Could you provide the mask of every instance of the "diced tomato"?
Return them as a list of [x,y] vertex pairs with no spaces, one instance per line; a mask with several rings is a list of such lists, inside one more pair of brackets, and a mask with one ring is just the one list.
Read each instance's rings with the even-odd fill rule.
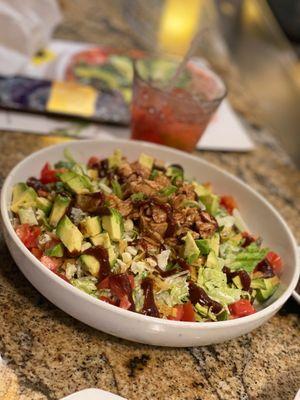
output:
[[178,305],[174,307],[173,308],[173,315],[168,317],[168,319],[173,320],[175,320],[180,321],[183,315],[183,305]]
[[132,289],[134,289],[135,285],[134,278],[134,276],[130,274],[129,273],[128,278]]
[[31,226],[28,224],[21,224],[23,225],[19,225],[16,229],[16,233],[25,246],[30,249],[34,247],[37,247],[37,239],[40,234],[41,234],[41,230],[39,227],[35,226]]
[[168,317],[168,319],[173,320],[191,322],[195,322],[195,314],[192,303],[190,302],[180,305],[178,305],[173,308],[175,312],[175,316],[173,315]]
[[183,304],[183,314],[181,320],[181,321],[194,322],[195,322],[195,314],[192,303],[190,302]]
[[229,214],[233,214],[232,213],[235,208],[238,208],[235,200],[232,196],[226,195],[222,196],[221,196],[220,200],[220,204],[227,210]]
[[256,312],[253,306],[250,302],[249,300],[244,299],[240,299],[240,300],[230,305],[229,306],[229,310],[232,315],[237,318],[247,316],[252,314]]
[[110,289],[110,286],[109,277],[107,277],[101,281],[98,285],[98,288],[101,289]]
[[37,258],[40,259],[42,256],[43,252],[38,248],[35,247],[31,249],[31,253]]
[[130,308],[131,304],[129,300],[128,299],[127,295],[124,295],[120,300],[120,302],[119,307],[127,310],[128,309]]
[[45,266],[50,270],[54,272],[56,272],[59,267],[61,266],[63,261],[59,258],[51,257],[43,255],[40,260],[43,265]]
[[95,167],[99,162],[99,158],[95,156],[92,156],[88,161],[88,167],[91,168]]
[[46,163],[42,169],[41,172],[40,177],[40,181],[44,184],[57,182],[58,181],[57,174],[59,171],[52,169],[49,163]]
[[266,258],[268,262],[271,266],[275,274],[279,275],[282,269],[282,261],[281,257],[276,253],[271,251],[266,255]]
[[111,285],[109,286],[112,293],[114,295],[120,300],[126,295],[126,293],[122,287],[117,283],[114,282],[114,280],[110,279],[109,284]]

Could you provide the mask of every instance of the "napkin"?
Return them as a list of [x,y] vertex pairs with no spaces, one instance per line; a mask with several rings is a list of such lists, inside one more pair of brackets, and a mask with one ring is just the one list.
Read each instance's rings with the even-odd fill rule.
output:
[[208,150],[231,151],[240,151],[238,152],[250,151],[254,149],[254,144],[248,135],[244,127],[236,114],[232,108],[228,100],[224,100],[223,102],[209,124],[202,137],[197,144],[197,149]]

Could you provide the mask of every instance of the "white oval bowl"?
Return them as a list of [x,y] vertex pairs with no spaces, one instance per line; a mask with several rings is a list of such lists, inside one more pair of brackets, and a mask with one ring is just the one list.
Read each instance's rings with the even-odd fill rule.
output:
[[[1,195],[1,212],[5,239],[12,256],[22,272],[38,291],[58,307],[75,318],[97,329],[121,338],[152,345],[180,347],[206,345],[225,341],[247,333],[260,326],[275,314],[290,296],[297,283],[299,272],[296,243],[287,225],[275,209],[260,195],[237,178],[201,159],[171,148],[143,142],[124,140],[81,140],[49,147],[32,154],[17,165],[8,176],[4,183]],[[108,157],[116,148],[121,148],[122,152],[131,160],[136,160],[142,151],[168,163],[177,163],[183,166],[188,177],[194,177],[200,181],[211,182],[216,192],[222,194],[230,194],[236,198],[241,212],[251,231],[262,236],[265,244],[281,255],[284,263],[284,270],[282,275],[280,288],[263,309],[252,315],[234,320],[204,323],[182,322],[153,318],[119,308],[92,297],[67,283],[42,265],[23,244],[17,236],[11,224],[9,209],[13,184],[25,180],[30,176],[37,176],[46,161],[54,163],[63,158],[64,148],[69,148],[77,161],[86,162],[90,156]]]

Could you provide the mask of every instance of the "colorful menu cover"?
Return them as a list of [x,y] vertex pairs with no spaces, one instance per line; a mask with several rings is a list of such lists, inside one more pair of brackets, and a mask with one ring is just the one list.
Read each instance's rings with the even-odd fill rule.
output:
[[92,121],[113,123],[127,125],[129,121],[129,106],[131,99],[131,91],[133,75],[133,58],[141,57],[142,53],[134,50],[125,53],[117,50],[81,43],[53,40],[48,48],[38,53],[18,76],[0,76],[0,108],[38,113],[59,114],[87,119]]

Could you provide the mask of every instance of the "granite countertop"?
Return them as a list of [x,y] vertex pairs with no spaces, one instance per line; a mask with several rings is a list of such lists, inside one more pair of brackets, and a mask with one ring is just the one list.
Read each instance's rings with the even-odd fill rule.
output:
[[[40,295],[23,276],[13,261],[1,236],[0,244],[0,354],[5,362],[0,362],[0,400],[55,400],[81,389],[95,387],[110,391],[133,400],[159,399],[218,400],[292,400],[300,386],[300,337],[299,308],[291,298],[278,314],[262,327],[249,334],[223,344],[203,347],[182,349],[152,347],[128,342],[97,331],[75,320],[57,308]],[[255,188],[281,212],[300,244],[299,216],[300,174],[277,143],[266,130],[248,125],[249,132],[257,145],[252,153],[197,152],[196,154],[231,172]],[[68,139],[20,133],[0,132],[0,183],[14,165],[35,150]],[[80,39],[81,25],[75,33],[71,31],[72,9],[70,18],[61,30],[61,35]],[[104,29],[111,29],[114,35],[123,31],[117,20],[113,30],[104,17],[100,22],[104,24]],[[87,8],[92,7],[93,0],[87,0]],[[240,105],[235,96],[233,103]]]

